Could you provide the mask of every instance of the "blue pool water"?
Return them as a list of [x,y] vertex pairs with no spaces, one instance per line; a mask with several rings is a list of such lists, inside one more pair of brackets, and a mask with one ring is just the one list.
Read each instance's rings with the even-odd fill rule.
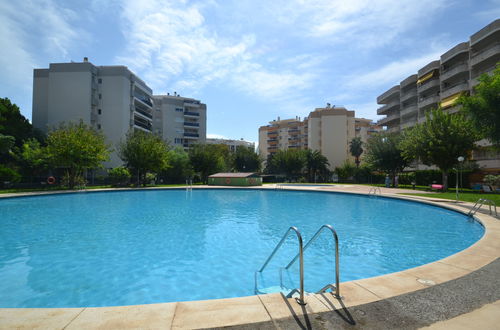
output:
[[[484,231],[482,226],[462,215],[445,209],[406,201],[335,193],[287,191],[235,190],[155,190],[99,193],[83,193],[4,199],[0,201],[0,307],[67,307],[124,305],[234,297],[254,294],[254,273],[263,263],[289,226],[298,226],[306,242],[321,225],[329,223],[335,227],[340,239],[341,281],[365,278],[398,271],[431,262],[463,250],[479,239]],[[331,236],[326,232],[305,254],[305,287],[307,291],[315,291],[334,280]],[[297,251],[296,239],[292,235],[264,272],[262,286],[278,286],[278,268],[284,266]],[[292,286],[297,283],[298,269],[294,266],[286,276]]]

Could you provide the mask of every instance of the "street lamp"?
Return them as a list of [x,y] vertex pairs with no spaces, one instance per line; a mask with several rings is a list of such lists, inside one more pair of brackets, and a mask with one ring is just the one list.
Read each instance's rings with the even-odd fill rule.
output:
[[[457,169],[458,170],[456,174],[456,201],[458,204],[459,197],[459,193],[458,189],[459,183],[459,178],[458,180],[459,174],[461,177],[461,165],[464,160],[464,158],[463,156],[459,156],[457,159],[459,163],[459,165]],[[460,185],[462,181],[460,176],[460,183]]]

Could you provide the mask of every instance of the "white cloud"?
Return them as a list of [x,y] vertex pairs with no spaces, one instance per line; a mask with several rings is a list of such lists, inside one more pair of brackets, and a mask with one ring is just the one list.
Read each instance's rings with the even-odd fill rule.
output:
[[285,69],[281,66],[270,69],[259,62],[259,50],[257,46],[255,34],[249,33],[236,37],[222,37],[208,27],[201,9],[211,5],[205,3],[202,7],[190,3],[149,0],[145,2],[126,1],[122,15],[123,34],[127,41],[127,46],[123,54],[117,57],[116,62],[126,64],[143,77],[151,85],[154,90],[161,89],[175,90],[184,94],[195,94],[200,89],[210,84],[225,84],[251,95],[266,99],[273,98],[283,98],[297,89],[307,89],[310,85],[314,74],[310,72],[304,73]]
[[382,46],[390,42],[399,35],[414,28],[418,28],[430,21],[432,15],[450,3],[445,0],[422,0],[418,1],[380,0],[375,1],[369,0],[285,0],[272,3],[270,7],[268,13],[275,16],[277,21],[283,24],[294,26],[295,30],[310,37],[321,38],[327,38],[330,43],[335,42],[349,43],[351,46],[366,47]]

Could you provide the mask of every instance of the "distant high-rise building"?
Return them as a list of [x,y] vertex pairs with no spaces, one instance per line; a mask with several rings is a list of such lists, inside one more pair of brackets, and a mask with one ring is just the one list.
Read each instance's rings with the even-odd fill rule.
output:
[[[461,95],[474,93],[474,87],[479,83],[478,79],[483,73],[491,74],[500,60],[500,19],[497,19],[470,37],[469,41],[460,43],[441,55],[440,59],[432,62],[419,69],[417,73],[408,77],[382,94],[377,99],[377,103],[383,105],[377,110],[377,114],[387,116],[378,122],[379,125],[386,126],[388,132],[396,132],[423,122],[426,120],[425,114],[431,109],[440,106],[448,112],[453,113],[459,111],[460,107],[454,103]],[[474,150],[474,158],[480,166],[489,169],[500,169],[500,155],[493,150],[487,150],[483,149]],[[486,146],[488,142],[482,141],[481,146]]]
[[[123,139],[128,131],[132,129],[152,132],[153,107],[152,100],[152,90],[139,78],[125,66],[95,66],[85,58],[83,62],[77,63],[51,63],[48,69],[34,69],[33,98],[33,126],[45,132],[56,127],[62,122],[77,122],[81,120],[86,124],[103,131],[107,141],[116,149],[116,145]],[[112,152],[110,161],[106,163],[106,167],[115,167],[122,163],[116,152]]]
[[332,107],[328,105],[324,108],[318,108],[313,111],[302,122],[298,116],[294,119],[276,120],[270,121],[268,126],[263,126],[259,128],[259,153],[265,159],[279,150],[294,149],[308,149],[320,151],[329,161],[331,169],[340,166],[347,160],[354,160],[349,151],[349,143],[353,138],[359,136],[365,143],[370,135],[382,129],[370,120],[362,118],[355,118],[355,111],[350,111],[343,107]]
[[205,143],[206,139],[206,105],[197,100],[190,98],[182,97],[176,93],[173,95],[154,95],[153,98],[155,111],[154,116],[153,129],[155,133],[161,134],[163,138],[169,142],[174,147],[182,147],[187,151],[194,143]]

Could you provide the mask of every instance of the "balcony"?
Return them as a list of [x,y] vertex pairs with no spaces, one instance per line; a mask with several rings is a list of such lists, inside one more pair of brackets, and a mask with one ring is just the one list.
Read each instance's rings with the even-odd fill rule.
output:
[[184,107],[200,108],[198,107],[200,107],[200,103],[199,101],[189,100],[185,100],[184,103]]
[[199,127],[200,125],[199,123],[191,122],[184,122],[184,126],[191,127]]
[[438,60],[436,60],[428,64],[419,70],[418,71],[418,77],[421,78],[428,73],[429,73],[434,70],[439,70],[440,68],[440,61]]
[[266,149],[271,150],[277,150],[278,148],[275,144],[274,146],[270,146]]
[[268,137],[270,135],[278,135],[278,132],[276,131],[268,131],[267,133]]
[[153,105],[149,97],[136,93],[135,92],[134,96],[136,100],[138,100],[146,105],[150,107],[153,107]]
[[413,98],[417,96],[417,89],[415,88],[403,94],[401,94],[401,100],[400,98],[401,103]]
[[390,110],[395,108],[398,107],[399,107],[400,103],[399,99],[397,100],[395,100],[377,109],[377,114],[380,115],[384,114]]
[[193,112],[185,111],[184,114],[185,117],[194,117],[198,118],[200,115],[199,113],[195,112]]
[[415,126],[417,123],[417,119],[415,119],[417,118],[406,121],[402,123],[401,124],[401,129],[403,129]]
[[188,139],[195,139],[199,138],[199,134],[195,133],[189,133],[185,132],[184,134],[183,132],[183,136]]
[[414,105],[410,105],[403,109],[401,109],[400,114],[401,117],[407,117],[410,115],[417,114],[418,112],[418,108],[416,104],[412,104]]
[[500,55],[500,43],[498,42],[495,43],[489,47],[483,50],[473,53],[471,60],[470,59],[471,66],[475,66],[497,55]]
[[135,112],[147,118],[152,120],[153,119],[153,115],[144,110],[137,107],[135,107]]
[[468,53],[469,51],[469,43],[467,42],[462,42],[446,52],[442,55],[441,56],[441,64],[443,64],[452,59],[456,56],[464,53]]
[[399,96],[400,86],[398,85],[391,87],[390,89],[379,96],[377,98],[377,103],[380,104],[385,104],[387,100],[391,97]]
[[430,105],[437,104],[440,100],[440,99],[439,95],[435,95],[419,100],[418,105],[419,108],[423,108],[428,106]]
[[439,89],[440,85],[440,80],[437,78],[432,78],[432,79],[425,82],[422,85],[418,86],[418,92],[421,93],[428,90],[435,88]]
[[495,69],[495,66],[493,66],[483,71],[475,73],[475,77],[470,80],[470,87],[471,89],[478,84],[479,84],[479,77],[483,74],[487,74],[491,75]]
[[395,121],[400,119],[400,115],[398,114],[392,114],[394,115],[386,116],[388,117],[382,119],[378,121],[377,125],[387,126],[388,123]]
[[417,80],[418,78],[416,74],[415,74],[408,77],[402,81],[401,80],[400,87],[402,89],[409,85],[416,85]]
[[151,129],[152,125],[150,122],[146,121],[139,117],[134,117],[134,125],[144,129],[150,132],[151,132]]
[[447,69],[441,73],[441,81],[443,82],[462,73],[466,73],[468,76],[469,68],[468,63],[466,62],[460,62],[459,64],[455,65],[452,67]]
[[467,81],[465,81],[454,85],[442,90],[440,95],[442,100],[443,99],[444,99],[455,94],[465,91],[468,91],[469,89],[469,85]]
[[479,42],[485,38],[500,30],[500,19],[498,19],[493,22],[474,34],[470,37],[470,44],[473,45],[477,44]]

